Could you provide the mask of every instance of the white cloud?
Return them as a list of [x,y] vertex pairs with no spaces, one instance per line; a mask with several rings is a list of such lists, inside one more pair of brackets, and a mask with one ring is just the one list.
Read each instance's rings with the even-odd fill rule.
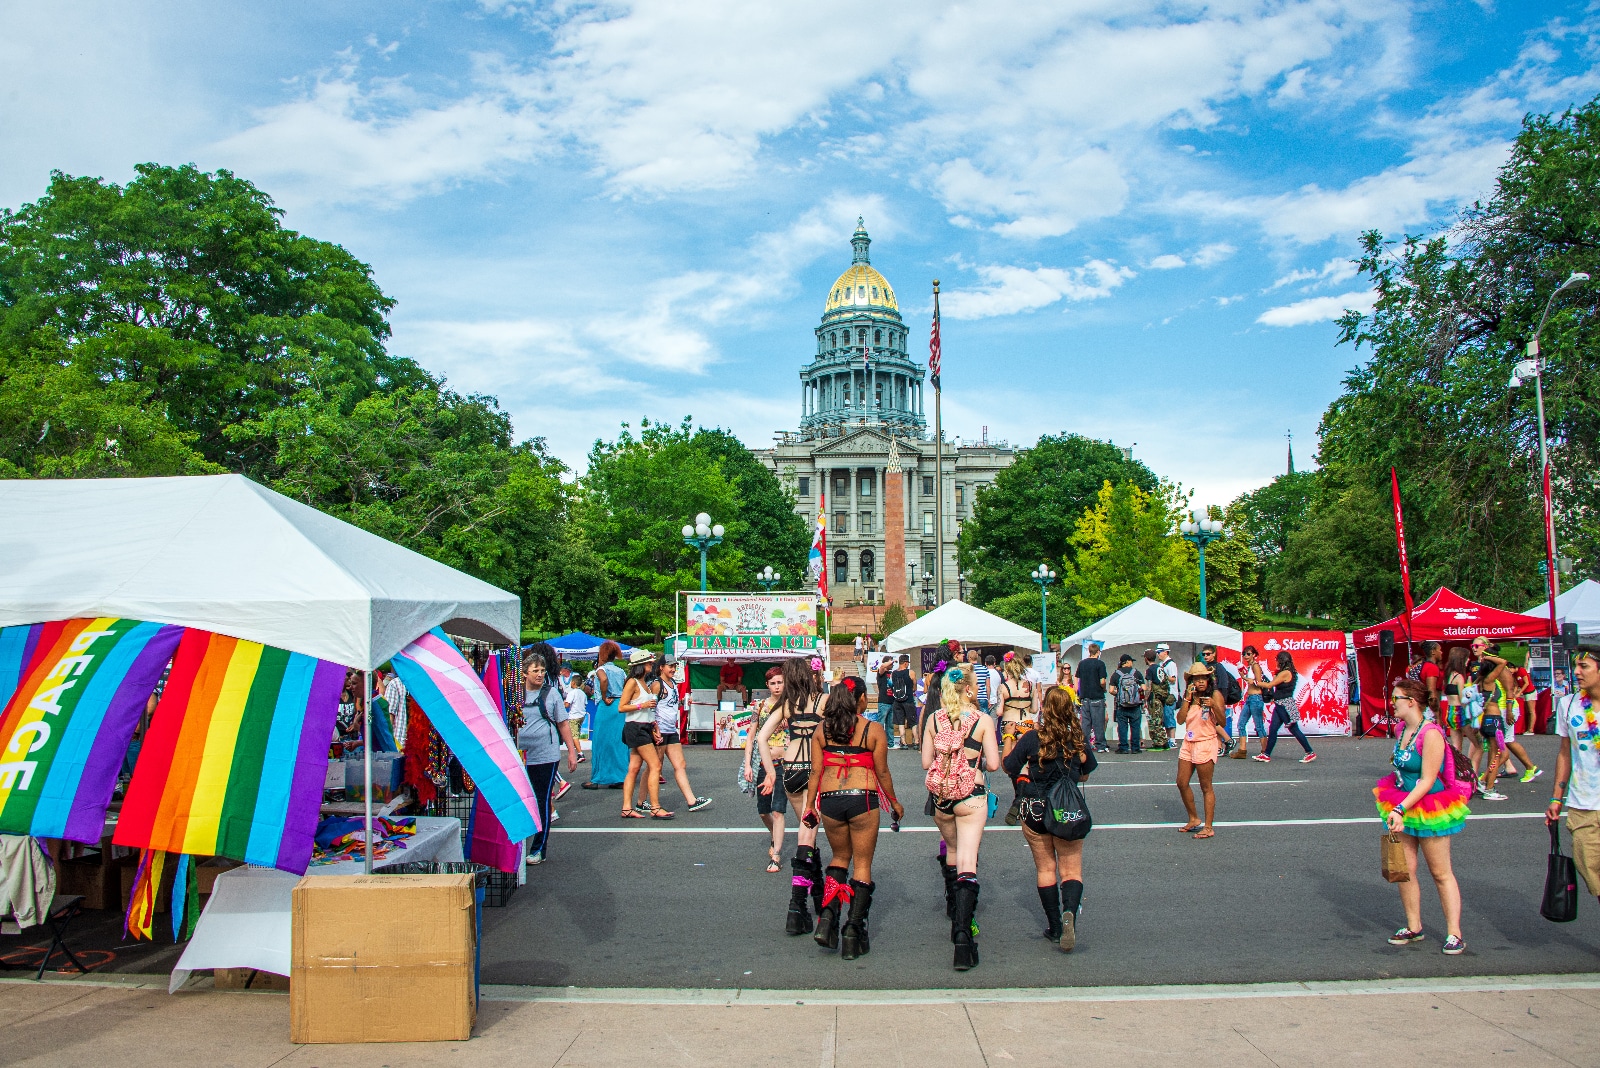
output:
[[985,283],[977,287],[949,290],[942,300],[942,314],[953,319],[977,319],[1013,314],[1045,307],[1060,300],[1081,301],[1106,297],[1125,281],[1135,276],[1132,270],[1095,258],[1076,268],[1026,268],[1010,266],[979,266],[975,270]]
[[1194,254],[1190,261],[1195,265],[1202,267],[1209,267],[1224,261],[1232,256],[1237,250],[1233,245],[1223,242],[1210,244],[1203,247]]
[[1337,284],[1355,277],[1357,270],[1355,261],[1347,257],[1336,257],[1329,260],[1319,269],[1309,268],[1297,269],[1279,277],[1262,292],[1269,292],[1290,285],[1302,282],[1311,283],[1301,288],[1306,291],[1325,284]]
[[1148,269],[1157,270],[1169,270],[1182,268],[1186,266],[1186,262],[1181,256],[1174,254],[1164,254],[1154,258],[1146,265]]
[[1354,291],[1336,296],[1316,297],[1269,309],[1257,317],[1256,322],[1263,325],[1281,327],[1290,327],[1335,320],[1342,316],[1348,309],[1370,314],[1375,302],[1375,293],[1371,291]]

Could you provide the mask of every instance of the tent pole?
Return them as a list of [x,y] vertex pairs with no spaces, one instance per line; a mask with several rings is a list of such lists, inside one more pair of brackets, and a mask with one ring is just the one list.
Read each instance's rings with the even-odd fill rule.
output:
[[372,814],[371,680],[370,670],[363,670],[364,689],[362,702],[363,714],[364,787],[365,873],[369,875],[373,873]]

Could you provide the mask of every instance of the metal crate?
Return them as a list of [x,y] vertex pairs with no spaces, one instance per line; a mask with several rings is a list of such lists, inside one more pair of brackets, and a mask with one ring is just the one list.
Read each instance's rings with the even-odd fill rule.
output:
[[485,890],[484,907],[505,907],[517,888],[517,874],[500,871],[492,868],[488,874]]

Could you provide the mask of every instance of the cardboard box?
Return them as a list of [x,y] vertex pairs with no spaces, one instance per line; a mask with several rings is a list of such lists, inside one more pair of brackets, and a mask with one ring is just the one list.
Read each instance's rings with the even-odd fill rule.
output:
[[84,908],[97,910],[115,908],[120,894],[120,867],[114,862],[103,862],[101,854],[93,853],[86,856],[62,860],[58,866],[57,893],[82,896]]
[[319,876],[302,878],[292,891],[291,1042],[300,1043],[435,1041],[469,1039],[475,1019],[476,908],[472,875]]
[[290,991],[290,978],[269,972],[246,968],[214,969],[214,988],[221,990],[253,990]]

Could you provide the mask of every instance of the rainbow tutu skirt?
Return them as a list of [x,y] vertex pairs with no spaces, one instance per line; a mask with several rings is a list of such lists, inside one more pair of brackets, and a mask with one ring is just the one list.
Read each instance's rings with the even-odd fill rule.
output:
[[[1463,791],[1448,788],[1428,793],[1403,815],[1404,833],[1416,837],[1441,837],[1456,834],[1462,829],[1469,811]],[[1404,799],[1410,791],[1398,787],[1395,775],[1391,774],[1379,779],[1373,791],[1379,815],[1385,819],[1390,811]]]

